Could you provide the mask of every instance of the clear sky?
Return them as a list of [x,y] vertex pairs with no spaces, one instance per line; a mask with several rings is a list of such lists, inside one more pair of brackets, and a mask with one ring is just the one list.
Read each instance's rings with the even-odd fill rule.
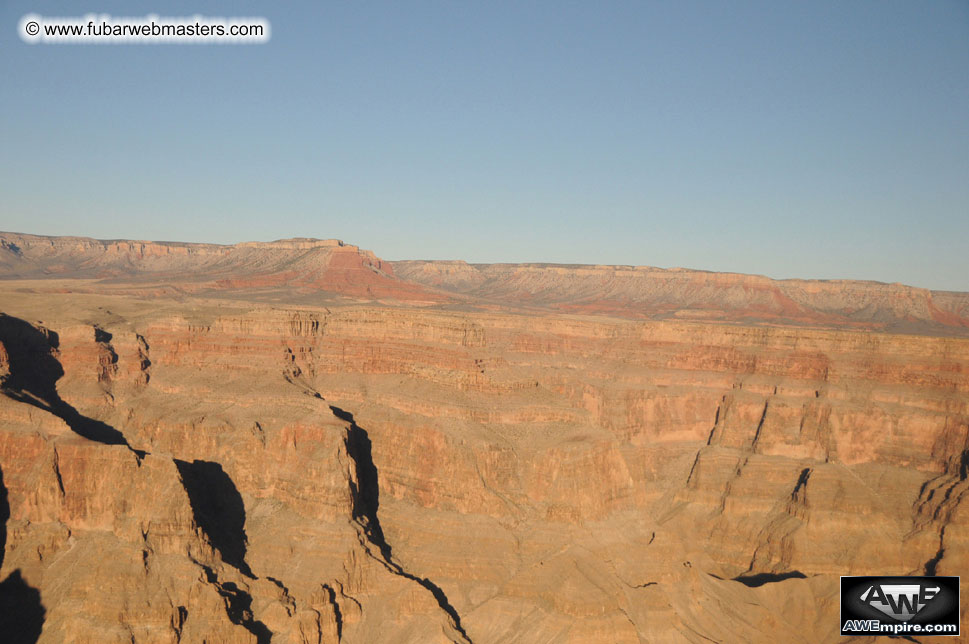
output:
[[[871,279],[969,291],[969,0],[535,2],[103,2],[77,3],[0,0],[0,230],[43,234],[228,243],[298,236],[345,239],[387,258],[635,264],[755,273],[776,277]],[[16,33],[22,15],[77,16],[90,12],[127,16],[159,15],[264,16],[273,27],[266,45],[28,45]]]

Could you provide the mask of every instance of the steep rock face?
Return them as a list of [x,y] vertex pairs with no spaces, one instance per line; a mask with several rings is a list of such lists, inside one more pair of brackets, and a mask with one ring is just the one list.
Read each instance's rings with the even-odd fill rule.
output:
[[[0,432],[9,451],[0,452],[12,512],[3,577],[20,570],[48,610],[42,637],[54,642],[86,614],[94,615],[79,641],[94,641],[94,627],[144,641],[180,622],[184,641],[272,636],[272,641],[420,642],[835,641],[839,574],[957,573],[966,568],[965,456],[969,447],[969,344],[966,340],[825,330],[757,327],[353,306],[302,309],[196,306],[192,314],[147,310],[136,301],[112,297],[104,306],[45,317],[44,343],[57,334],[57,396],[80,414],[120,431],[126,444],[106,445],[80,437],[60,417],[11,390],[9,346]],[[52,567],[71,551],[63,529],[93,552],[131,552],[112,561],[114,585],[101,595],[66,596]],[[168,592],[164,601],[144,589],[146,539],[152,542],[148,569]],[[44,308],[43,297],[21,293],[16,306],[20,321]],[[65,505],[52,468],[55,453],[64,487],[96,501]],[[39,542],[47,544],[43,561],[32,561]],[[105,573],[91,562],[86,583]],[[24,427],[37,434],[30,442],[16,439]],[[191,491],[215,486],[215,496]]]
[[[969,340],[961,337],[965,294],[939,294],[896,285],[772,281],[765,278],[626,267],[472,266],[461,263],[386,263],[355,247],[303,239],[228,247],[2,235],[0,298],[0,605],[13,606],[23,642],[446,642],[837,641],[839,574],[957,573],[968,568]],[[410,291],[421,306],[400,305]]]
[[[453,641],[449,634],[460,634],[460,621],[449,613],[437,587],[369,548],[364,522],[355,511],[362,493],[359,472],[369,464],[349,447],[355,426],[335,413],[325,401],[289,385],[266,401],[265,410],[292,404],[292,414],[276,414],[265,427],[250,419],[241,434],[225,422],[206,423],[204,415],[169,413],[170,424],[135,425],[132,410],[118,416],[120,394],[142,400],[154,394],[144,373],[149,343],[138,333],[125,351],[115,351],[113,341],[124,332],[69,324],[61,334],[3,315],[0,324],[6,374],[0,405],[0,460],[10,504],[4,573],[10,570],[40,594],[43,629],[41,641],[130,641],[301,642],[372,641],[379,634],[400,631],[397,641]],[[82,420],[111,428],[111,435],[88,432]],[[89,409],[112,423],[85,416]],[[154,412],[166,413],[161,399]]]

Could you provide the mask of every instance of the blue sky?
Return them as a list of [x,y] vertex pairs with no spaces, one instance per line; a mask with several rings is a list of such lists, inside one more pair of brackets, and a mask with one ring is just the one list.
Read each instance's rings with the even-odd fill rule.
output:
[[[0,229],[43,234],[228,243],[298,236],[345,239],[387,258],[637,264],[757,273],[777,277],[874,279],[944,289],[969,290],[969,4],[966,0],[761,2],[356,2],[192,3],[97,2],[88,5],[0,0]],[[263,16],[272,23],[272,39],[266,45],[27,45],[15,31],[22,14],[79,15],[92,12],[124,16],[162,15]]]

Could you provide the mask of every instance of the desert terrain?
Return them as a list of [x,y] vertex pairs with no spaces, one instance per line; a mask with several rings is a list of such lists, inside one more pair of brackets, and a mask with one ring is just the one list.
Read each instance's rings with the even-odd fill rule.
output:
[[441,643],[837,642],[840,575],[959,574],[969,569],[969,295],[874,282],[778,280],[757,276],[647,267],[392,261],[338,240],[296,239],[223,245],[0,234],[0,631],[19,643]]

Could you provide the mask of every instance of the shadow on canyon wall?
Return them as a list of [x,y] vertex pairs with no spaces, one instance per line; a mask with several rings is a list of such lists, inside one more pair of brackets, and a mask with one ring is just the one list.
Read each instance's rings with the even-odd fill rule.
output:
[[208,582],[213,584],[225,603],[226,611],[231,622],[241,626],[255,636],[258,644],[270,644],[273,633],[264,623],[254,618],[251,606],[252,596],[233,582],[221,582],[213,569],[208,566],[202,565]]
[[225,562],[235,567],[248,577],[255,578],[245,559],[248,544],[245,529],[246,514],[243,500],[234,483],[218,462],[195,460],[191,462],[175,459],[175,463],[190,501],[196,523],[200,526]]
[[[188,497],[195,522],[203,531],[224,562],[234,567],[251,580],[256,578],[245,559],[248,544],[245,529],[246,514],[243,499],[231,478],[217,462],[198,460],[188,461],[173,459]],[[252,609],[252,597],[247,590],[230,581],[221,581],[217,572],[207,565],[201,564],[208,582],[214,585],[225,603],[226,612],[231,622],[241,626],[255,636],[258,644],[269,644],[273,635],[272,631],[262,622],[255,618]]]
[[752,575],[741,575],[732,579],[750,587],[759,587],[769,583],[775,583],[789,579],[803,579],[807,576],[799,571],[794,571],[779,573],[760,573]]
[[349,424],[345,441],[346,451],[354,463],[357,482],[349,481],[352,503],[353,520],[361,527],[368,542],[379,550],[381,557],[372,556],[386,566],[392,573],[417,583],[431,593],[440,608],[448,615],[454,628],[468,644],[472,641],[463,626],[460,615],[451,603],[442,588],[426,577],[420,577],[409,572],[393,558],[391,545],[386,541],[378,516],[379,502],[379,480],[378,471],[372,457],[372,442],[367,431],[355,423],[353,414],[330,404],[333,415]]
[[54,352],[59,348],[59,336],[53,331],[43,332],[26,321],[4,314],[0,314],[0,339],[6,350],[9,362],[9,373],[2,381],[2,392],[9,398],[35,406],[60,418],[77,434],[90,440],[109,445],[124,445],[137,454],[139,459],[145,457],[145,452],[132,449],[120,431],[101,421],[84,416],[59,396],[55,383],[64,375],[64,371]]
[[[55,384],[65,373],[57,357],[60,337],[53,331],[36,327],[21,319],[0,313],[0,338],[7,357],[6,374],[0,374],[0,392],[14,400],[31,405],[59,417],[78,435],[104,445],[123,445],[136,454],[140,462],[148,452],[133,449],[120,431],[104,422],[84,416],[60,397]],[[246,516],[242,497],[231,479],[219,463],[199,460],[190,462],[174,459],[188,497],[196,523],[205,533],[224,561],[252,579],[256,579],[246,561],[247,538],[244,529]],[[14,644],[35,643],[40,636],[46,612],[40,600],[39,591],[26,583],[19,570],[15,570],[0,585],[0,642]],[[211,568],[203,565],[209,582],[214,584],[226,603],[226,610],[230,620],[251,632],[260,644],[268,644],[273,634],[262,622],[254,619],[251,608],[252,596],[233,582],[222,582]],[[0,565],[3,560],[3,547],[6,542],[6,522],[9,517],[7,494],[0,470]],[[111,341],[111,334],[95,328],[95,341],[105,343]]]
[[[39,591],[28,584],[23,578],[20,569],[15,569],[0,584],[0,639],[9,644],[34,644],[39,639],[45,619],[46,611],[41,601]],[[10,516],[7,488],[4,483],[2,469],[0,469],[0,570],[3,563],[7,538],[7,522]]]

